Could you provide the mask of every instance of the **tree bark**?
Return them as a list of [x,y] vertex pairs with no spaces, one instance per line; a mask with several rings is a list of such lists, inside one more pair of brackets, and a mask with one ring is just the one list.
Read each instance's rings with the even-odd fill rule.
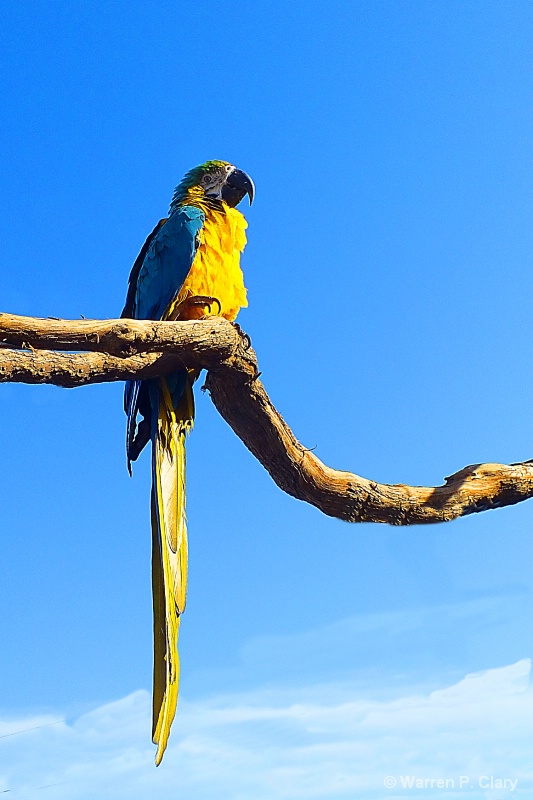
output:
[[154,322],[121,319],[109,321],[41,319],[0,314],[0,382],[45,383],[68,387],[135,378],[153,378],[186,366],[207,369],[206,387],[216,408],[281,489],[300,500],[310,503],[327,515],[352,522],[378,522],[400,525],[442,522],[472,513],[514,504],[533,497],[533,461],[505,465],[488,463],[468,466],[446,479],[444,486],[434,487],[383,484],[328,467],[298,441],[270,400],[260,380],[256,357],[247,337],[237,326],[217,317],[191,322]]

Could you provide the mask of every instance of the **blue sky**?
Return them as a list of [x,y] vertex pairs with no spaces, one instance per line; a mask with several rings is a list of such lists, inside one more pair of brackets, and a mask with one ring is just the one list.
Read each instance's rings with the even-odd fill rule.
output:
[[[530,297],[532,293],[531,255],[532,9],[530,2],[438,2],[238,3],[34,2],[5,0],[0,11],[1,143],[0,221],[3,249],[0,289],[2,311],[43,316],[113,318],[121,311],[129,269],[148,231],[166,211],[174,187],[188,168],[209,158],[226,158],[253,175],[257,188],[243,264],[251,304],[239,319],[252,338],[269,395],[300,439],[328,464],[381,481],[432,484],[469,463],[532,458]],[[48,798],[163,797],[171,786],[189,798],[300,797],[335,798],[404,796],[383,787],[386,775],[494,775],[530,781],[532,734],[526,684],[533,645],[532,511],[529,503],[431,528],[398,529],[342,524],[282,494],[199,391],[196,428],[189,442],[190,591],[180,639],[182,660],[181,701],[169,752],[160,770],[153,769],[148,704],[151,676],[149,463],[141,458],[130,481],[125,466],[121,385],[69,390],[50,387],[0,387],[2,577],[0,588],[0,788],[22,798],[38,791]],[[364,721],[371,710],[381,719],[370,738]],[[405,716],[414,696],[421,709],[417,724]],[[495,799],[495,794],[477,786],[469,796]],[[406,720],[402,742],[395,741],[397,719]],[[435,692],[448,710],[434,713]],[[34,725],[61,721],[32,732],[16,733]]]

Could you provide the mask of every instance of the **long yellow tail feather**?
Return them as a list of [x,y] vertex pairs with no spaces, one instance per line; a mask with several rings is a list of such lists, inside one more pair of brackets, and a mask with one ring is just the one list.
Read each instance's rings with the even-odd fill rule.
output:
[[188,380],[183,396],[175,410],[165,379],[160,381],[160,402],[156,434],[153,446],[152,529],[153,544],[152,565],[154,628],[153,742],[157,744],[156,764],[160,763],[167,745],[170,729],[176,710],[180,668],[177,644],[180,621],[186,603],[188,549],[185,506],[186,480],[185,472],[186,462],[185,439],[193,424],[194,410],[192,381]]

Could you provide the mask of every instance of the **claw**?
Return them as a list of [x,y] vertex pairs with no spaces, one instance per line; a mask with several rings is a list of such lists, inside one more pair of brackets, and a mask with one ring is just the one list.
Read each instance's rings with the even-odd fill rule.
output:
[[239,324],[235,322],[231,323],[243,340],[244,339],[246,343],[245,348],[244,346],[245,351],[250,349],[252,344],[251,338],[247,333],[243,331]]
[[197,296],[189,296],[182,300],[173,310],[171,316],[167,319],[174,321],[181,317],[182,311],[188,307],[207,307],[209,310],[209,315],[211,315],[211,308],[213,304],[218,304],[218,310],[216,315],[220,316],[222,311],[222,306],[220,301],[218,298],[210,296],[203,296],[199,295]]
[[220,300],[218,298],[209,296],[195,296],[187,299],[187,303],[193,306],[207,306],[209,310],[209,314],[211,314],[211,309],[212,305],[216,303],[218,306],[218,310],[217,315],[221,315],[222,307]]

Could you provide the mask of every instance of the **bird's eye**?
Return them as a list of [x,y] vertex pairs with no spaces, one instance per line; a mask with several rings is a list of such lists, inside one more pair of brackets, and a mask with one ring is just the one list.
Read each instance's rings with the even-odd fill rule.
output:
[[225,166],[225,171],[229,173],[233,168],[232,165],[229,164]]

